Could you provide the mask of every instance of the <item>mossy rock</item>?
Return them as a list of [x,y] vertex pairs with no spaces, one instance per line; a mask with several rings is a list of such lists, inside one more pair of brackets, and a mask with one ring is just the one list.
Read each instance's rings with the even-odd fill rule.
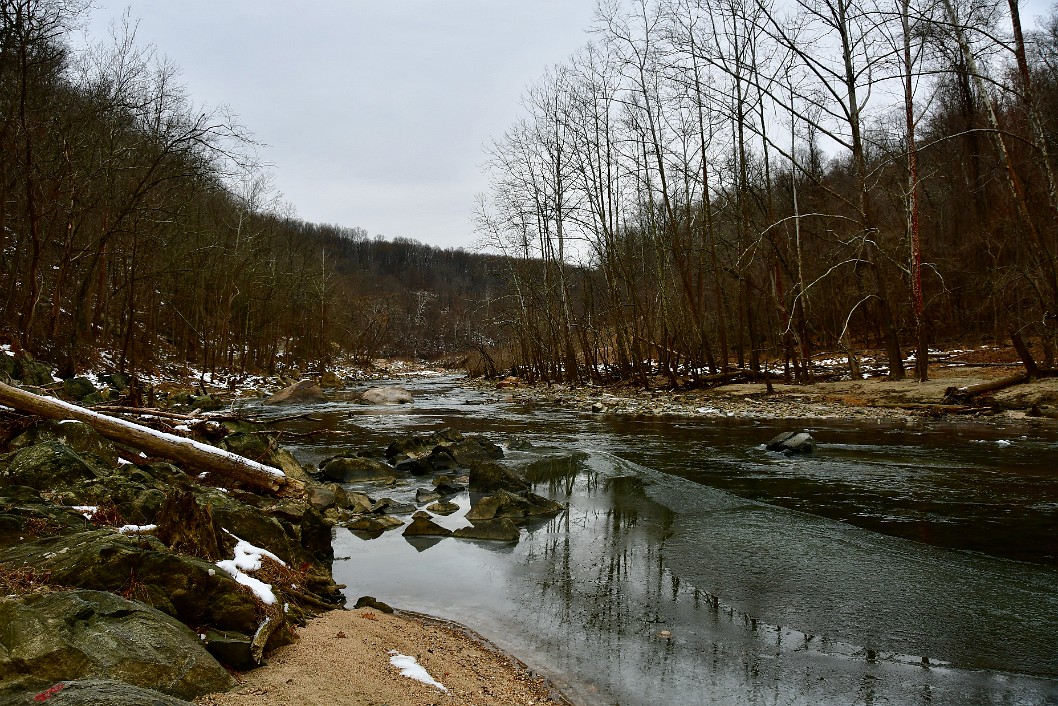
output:
[[6,459],[6,468],[0,472],[0,485],[21,485],[49,491],[73,487],[86,481],[96,479],[101,473],[101,469],[95,467],[69,447],[63,444],[54,442],[25,447]]
[[230,689],[235,682],[224,668],[206,651],[197,635],[181,623],[149,606],[107,592],[76,590],[11,598],[0,598],[0,684],[9,687],[47,687],[60,681],[86,678],[113,679],[137,686],[156,689],[173,697],[189,700],[208,693]]
[[166,695],[152,689],[132,685],[122,681],[99,679],[84,679],[82,680],[64,680],[43,689],[20,693],[0,691],[0,706],[21,706],[39,703],[45,698],[49,706],[193,706],[192,702]]
[[98,391],[90,380],[84,377],[76,377],[63,381],[63,392],[70,398],[74,400],[80,401],[93,394],[96,394]]
[[0,564],[13,569],[31,567],[40,572],[50,572],[53,584],[93,590],[125,593],[137,597],[189,625],[205,625],[252,634],[259,624],[258,605],[252,596],[228,575],[209,562],[172,553],[156,538],[148,536],[126,536],[109,529],[97,529],[64,536],[47,537],[0,550]]
[[115,467],[118,462],[118,455],[115,446],[88,425],[75,420],[44,420],[16,437],[9,442],[9,447],[13,452],[33,445],[51,442],[63,444],[84,458],[97,461],[108,467]]
[[518,491],[528,490],[531,486],[529,482],[512,469],[494,462],[488,462],[471,467],[469,474],[469,491],[477,493],[491,492],[499,490]]

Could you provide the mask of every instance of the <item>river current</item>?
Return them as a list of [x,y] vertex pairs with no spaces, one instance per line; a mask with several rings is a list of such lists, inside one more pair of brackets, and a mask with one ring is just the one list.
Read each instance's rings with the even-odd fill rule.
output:
[[[310,414],[280,423],[298,459],[311,464],[340,451],[385,447],[393,437],[448,428],[484,434],[501,445],[518,436],[532,444],[526,451],[508,451],[505,461],[522,469],[542,494],[570,505],[558,518],[525,527],[517,544],[403,537],[397,529],[374,539],[337,529],[334,572],[351,601],[362,595],[465,623],[551,679],[578,704],[754,704],[1058,704],[1058,435],[1052,427],[924,423],[777,422],[722,418],[633,420],[522,405],[463,388],[457,378],[441,376],[403,381],[417,398],[413,405],[382,408],[335,402],[301,408],[252,409],[262,419]],[[809,428],[819,446],[812,456],[786,457],[763,450],[762,444],[781,430]],[[390,488],[358,486],[373,496],[411,502],[426,478]],[[453,528],[468,524],[461,516],[472,500],[466,493],[455,498],[462,511],[437,522]]]

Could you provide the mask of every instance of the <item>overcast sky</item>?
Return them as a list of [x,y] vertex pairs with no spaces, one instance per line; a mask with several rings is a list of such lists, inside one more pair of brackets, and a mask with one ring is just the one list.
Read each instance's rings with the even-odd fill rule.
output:
[[596,0],[131,0],[98,0],[87,31],[99,40],[109,37],[109,24],[127,9],[138,23],[139,44],[152,44],[181,68],[181,77],[197,103],[228,105],[257,139],[266,144],[260,158],[275,165],[275,184],[302,220],[363,227],[372,235],[403,236],[442,246],[474,246],[471,218],[476,194],[486,189],[481,170],[485,145],[518,119],[522,90],[549,66],[564,61],[586,42]]
[[[109,37],[109,25],[127,10],[138,23],[138,42],[152,44],[182,69],[182,78],[196,102],[212,106],[227,104],[263,146],[259,157],[274,165],[275,185],[303,220],[362,227],[372,235],[411,237],[434,245],[473,247],[477,239],[471,223],[475,196],[487,186],[481,170],[485,146],[519,118],[521,92],[550,66],[564,61],[587,42],[596,0],[97,0],[87,32],[97,40]],[[1022,0],[1023,21],[1030,24],[1051,5],[1051,0]]]

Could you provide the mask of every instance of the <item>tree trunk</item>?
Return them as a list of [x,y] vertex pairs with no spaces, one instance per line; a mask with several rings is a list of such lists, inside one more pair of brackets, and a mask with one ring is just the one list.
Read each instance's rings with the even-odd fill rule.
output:
[[303,484],[286,476],[282,471],[193,440],[153,430],[128,421],[105,416],[60,400],[43,397],[0,383],[0,403],[31,414],[56,419],[74,419],[90,426],[106,438],[182,464],[188,473],[207,471],[244,483],[256,490],[284,496],[298,495],[303,492]]

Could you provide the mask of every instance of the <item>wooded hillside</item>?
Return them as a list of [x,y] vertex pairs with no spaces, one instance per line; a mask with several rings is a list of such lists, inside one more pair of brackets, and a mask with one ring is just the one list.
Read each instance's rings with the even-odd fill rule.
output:
[[111,42],[85,51],[73,49],[71,34],[90,8],[84,0],[0,0],[0,340],[58,364],[63,376],[85,369],[100,351],[113,352],[117,368],[131,372],[151,366],[159,357],[187,361],[202,369],[274,370],[277,365],[323,366],[340,351],[365,359],[380,355],[432,356],[467,347],[473,322],[479,335],[489,318],[489,300],[499,296],[502,260],[455,250],[439,250],[402,237],[388,242],[359,229],[306,223],[292,217],[270,187],[268,172],[254,161],[254,138],[232,115],[196,104],[176,79],[176,70],[152,48],[140,47],[126,27]]

